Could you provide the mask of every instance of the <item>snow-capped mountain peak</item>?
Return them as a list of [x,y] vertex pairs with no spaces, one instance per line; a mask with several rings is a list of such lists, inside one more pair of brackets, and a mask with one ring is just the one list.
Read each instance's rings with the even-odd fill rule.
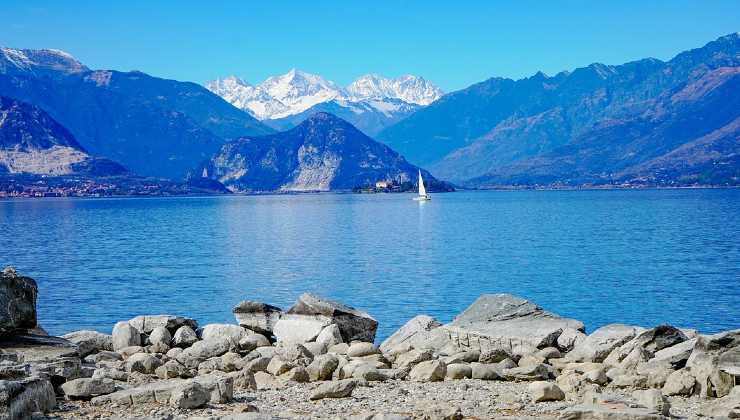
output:
[[442,96],[442,91],[431,83],[420,77],[408,75],[392,79],[385,78],[376,74],[368,74],[357,79],[345,89],[318,75],[294,69],[284,74],[270,77],[256,87],[234,76],[219,79],[206,83],[206,87],[237,107],[245,110],[261,120],[283,118],[301,113],[319,104],[334,101],[344,107],[353,107],[359,110],[369,106],[378,111],[386,113],[399,108],[412,109],[416,106],[429,104]]
[[324,79],[320,76],[294,69],[283,75],[270,77],[257,87],[286,106],[287,110],[269,118],[279,118],[301,112],[319,103],[327,102],[336,98],[344,96],[343,90],[332,82]]
[[410,75],[406,75],[392,79],[384,78],[376,74],[369,74],[360,77],[347,87],[347,91],[354,98],[358,100],[393,98],[400,99],[406,102],[423,106],[428,105],[440,98],[443,93],[439,88],[421,77]]
[[33,50],[8,48],[2,47],[0,50],[0,70],[6,73],[10,72],[15,69],[23,71],[46,71],[51,70],[57,72],[61,72],[70,74],[88,71],[89,69],[68,53],[60,50],[50,49]]

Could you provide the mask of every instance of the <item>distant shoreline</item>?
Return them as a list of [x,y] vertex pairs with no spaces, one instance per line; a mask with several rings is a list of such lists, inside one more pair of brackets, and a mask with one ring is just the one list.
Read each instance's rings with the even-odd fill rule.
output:
[[[25,196],[0,196],[0,202],[18,200],[26,201],[37,200],[82,199],[121,199],[142,198],[147,199],[197,197],[244,196],[277,196],[335,194],[337,195],[414,194],[413,192],[393,192],[359,193],[348,190],[333,190],[331,191],[289,191],[241,192],[226,194],[208,194],[198,193],[192,194],[150,195],[138,195],[134,194],[122,195],[88,196],[33,197]],[[669,187],[659,186],[607,186],[601,187],[597,186],[581,187],[576,186],[570,187],[503,187],[481,188],[469,188],[457,187],[456,191],[435,192],[431,194],[446,194],[452,192],[485,192],[489,191],[510,192],[537,191],[546,192],[569,191],[637,191],[662,190],[730,190],[740,189],[740,186],[721,186],[701,185],[699,186],[673,186]]]

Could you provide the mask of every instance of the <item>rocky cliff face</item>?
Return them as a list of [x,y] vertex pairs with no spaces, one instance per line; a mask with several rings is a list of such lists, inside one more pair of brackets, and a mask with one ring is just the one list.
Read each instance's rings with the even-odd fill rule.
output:
[[29,104],[0,96],[0,173],[12,174],[61,175],[83,174],[100,176],[119,175],[128,172],[122,166],[107,159],[96,158],[89,155],[67,130],[42,110]]
[[[246,137],[227,143],[206,163],[194,172],[220,181],[235,191],[313,191],[346,190],[360,186],[371,185],[380,180],[394,180],[402,182],[415,182],[418,168],[410,164],[401,156],[386,146],[373,140],[342,119],[327,113],[317,113],[290,131],[261,137]],[[430,175],[422,170],[432,190],[442,185]]]
[[[736,147],[738,134],[731,122],[740,116],[735,100],[737,70],[740,66],[740,35],[730,34],[697,49],[681,53],[668,62],[646,59],[617,66],[595,64],[550,77],[540,73],[521,81],[494,78],[446,96],[379,134],[379,138],[417,164],[428,165],[435,175],[471,186],[513,184],[574,184],[642,181],[670,185],[698,182],[737,183]],[[701,157],[685,162],[678,158],[699,147]]]
[[15,98],[39,107],[69,130],[85,149],[95,155],[103,155],[122,163],[134,172],[141,175],[180,179],[193,167],[216,151],[228,138],[268,133],[273,131],[246,113],[236,108],[197,84],[156,78],[140,72],[92,71],[64,52],[52,50],[18,50],[5,48],[0,55],[0,95]]

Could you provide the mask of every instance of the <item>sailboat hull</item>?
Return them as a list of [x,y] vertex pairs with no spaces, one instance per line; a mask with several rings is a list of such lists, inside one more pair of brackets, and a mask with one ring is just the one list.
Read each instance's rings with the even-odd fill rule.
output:
[[429,196],[420,196],[412,198],[414,199],[412,200],[416,201],[430,201],[431,199],[431,197]]

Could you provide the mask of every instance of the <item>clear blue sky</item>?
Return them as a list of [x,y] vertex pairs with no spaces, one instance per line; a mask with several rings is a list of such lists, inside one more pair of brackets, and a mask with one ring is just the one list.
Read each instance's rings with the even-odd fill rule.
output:
[[720,36],[740,30],[740,0],[686,1],[485,1],[247,1],[59,1],[3,0],[0,9],[0,45],[21,48],[56,48],[66,50],[94,69],[141,70],[156,76],[199,82],[233,73],[253,83],[295,67],[318,74],[344,85],[359,75],[372,72],[392,76],[410,73],[425,76],[449,92],[493,76],[521,78],[541,70],[548,74],[597,62],[615,64],[650,56],[666,60],[684,49],[697,47]]

